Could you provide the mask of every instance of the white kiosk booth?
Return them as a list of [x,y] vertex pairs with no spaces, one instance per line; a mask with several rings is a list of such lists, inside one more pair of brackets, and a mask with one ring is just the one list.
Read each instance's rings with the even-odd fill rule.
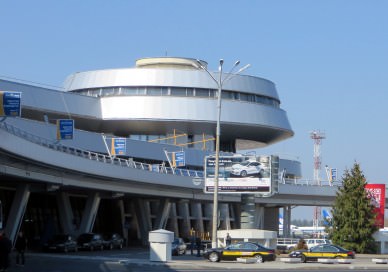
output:
[[172,253],[171,251],[172,243],[174,239],[174,233],[163,229],[158,229],[160,230],[151,231],[149,232],[150,252],[150,261],[166,262],[171,260]]

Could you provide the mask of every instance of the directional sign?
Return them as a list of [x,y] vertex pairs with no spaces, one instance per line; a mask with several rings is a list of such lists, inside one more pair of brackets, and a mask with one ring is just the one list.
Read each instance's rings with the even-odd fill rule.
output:
[[19,92],[6,92],[0,91],[0,116],[8,116],[13,117],[22,115],[21,114],[21,93]]
[[69,140],[73,139],[74,124],[74,120],[72,119],[61,119],[57,120],[57,140]]
[[112,138],[111,147],[111,154],[112,156],[119,155],[125,155],[126,153],[126,138]]
[[172,152],[172,163],[173,167],[181,167],[185,166],[185,154],[182,150],[182,152]]

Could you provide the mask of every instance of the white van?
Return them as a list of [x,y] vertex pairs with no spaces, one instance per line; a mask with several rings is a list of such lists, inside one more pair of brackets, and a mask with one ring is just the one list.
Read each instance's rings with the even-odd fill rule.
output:
[[327,239],[313,238],[315,239],[305,239],[307,245],[309,249],[314,246],[322,244],[331,244],[331,241]]

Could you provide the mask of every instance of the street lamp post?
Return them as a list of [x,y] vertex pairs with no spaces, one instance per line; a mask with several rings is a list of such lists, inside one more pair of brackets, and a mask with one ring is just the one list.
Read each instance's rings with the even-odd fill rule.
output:
[[213,192],[213,203],[212,226],[212,247],[214,248],[218,247],[217,237],[218,215],[218,196],[219,174],[219,164],[220,142],[220,136],[221,132],[220,128],[221,112],[221,106],[222,86],[225,81],[230,79],[235,75],[239,74],[250,66],[249,64],[240,69],[237,73],[233,74],[232,73],[235,67],[237,67],[240,63],[240,61],[236,61],[230,71],[224,79],[222,79],[223,65],[224,61],[220,58],[219,65],[219,76],[218,81],[203,65],[198,59],[197,62],[200,68],[208,73],[208,74],[213,80],[217,85],[218,89],[217,98],[217,111],[216,134],[215,159],[214,187]]

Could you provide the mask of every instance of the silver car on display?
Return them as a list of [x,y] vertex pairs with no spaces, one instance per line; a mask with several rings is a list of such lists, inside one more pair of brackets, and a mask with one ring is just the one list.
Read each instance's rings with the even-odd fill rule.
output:
[[262,175],[264,170],[260,163],[256,161],[252,161],[248,160],[249,161],[244,161],[240,163],[232,165],[232,171],[231,173],[236,176],[247,177],[245,176],[252,175],[258,175],[260,178]]

